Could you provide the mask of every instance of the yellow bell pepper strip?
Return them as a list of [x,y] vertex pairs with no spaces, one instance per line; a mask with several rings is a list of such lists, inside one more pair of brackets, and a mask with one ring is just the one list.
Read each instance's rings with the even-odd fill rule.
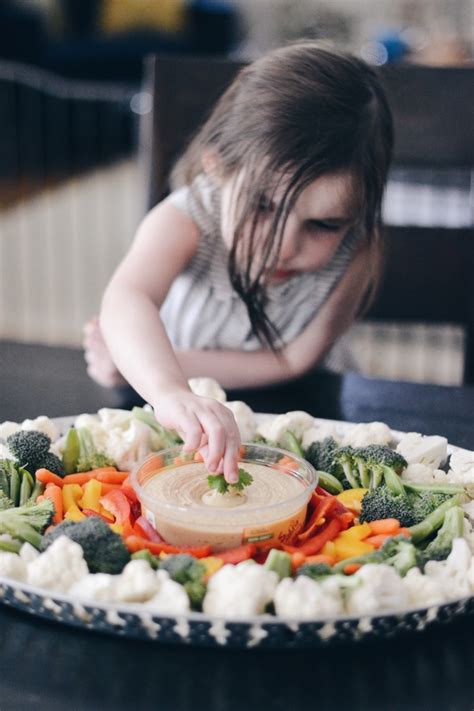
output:
[[223,567],[224,563],[221,559],[215,556],[208,556],[200,559],[200,563],[204,566],[205,570],[205,578],[208,579],[222,567]]
[[113,523],[109,524],[111,530],[120,535],[122,535],[124,530],[122,525],[118,524],[111,524]]
[[350,510],[355,513],[360,513],[362,504],[362,500],[365,495],[369,490],[365,488],[355,488],[346,490],[336,496],[336,497],[344,506]]
[[77,522],[82,520],[86,518],[85,514],[80,510],[76,503],[72,503],[69,507],[64,515],[64,520],[68,520],[70,521]]
[[335,558],[336,553],[335,552],[335,546],[334,541],[328,541],[323,547],[321,550],[321,553],[332,558]]
[[99,514],[100,508],[99,502],[101,495],[101,484],[97,479],[92,479],[83,485],[83,494],[82,498],[79,502],[80,507],[83,509],[87,509],[95,511]]
[[341,561],[347,559],[357,557],[374,550],[374,546],[359,540],[350,540],[346,538],[339,538],[334,541],[335,549],[335,556],[337,561]]
[[65,484],[62,489],[63,507],[66,513],[71,507],[77,507],[77,503],[83,494],[82,487],[77,484]]
[[360,541],[372,535],[373,533],[370,523],[362,523],[364,524],[355,525],[340,533],[338,539],[351,540],[358,540]]

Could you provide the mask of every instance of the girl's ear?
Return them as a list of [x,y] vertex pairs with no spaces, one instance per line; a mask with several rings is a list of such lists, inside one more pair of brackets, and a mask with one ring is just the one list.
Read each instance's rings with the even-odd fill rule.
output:
[[218,182],[222,181],[222,168],[218,152],[216,149],[206,148],[202,153],[201,158],[201,162],[204,173]]

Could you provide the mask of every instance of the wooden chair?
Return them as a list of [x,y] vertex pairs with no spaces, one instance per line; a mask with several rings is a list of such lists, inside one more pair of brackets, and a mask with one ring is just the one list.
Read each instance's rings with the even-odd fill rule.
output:
[[[474,383],[474,230],[472,225],[462,228],[396,226],[388,228],[387,267],[380,293],[368,317],[385,321],[446,323],[461,324],[465,333],[465,383]],[[381,78],[386,88],[394,116],[396,137],[394,164],[405,167],[473,170],[474,166],[474,68],[433,68],[410,65],[393,65],[381,70]],[[146,85],[153,97],[153,108],[142,124],[142,151],[146,167],[149,189],[148,200],[150,207],[168,192],[167,176],[174,161],[196,129],[207,116],[215,101],[230,83],[243,64],[227,60],[184,57],[154,57],[148,59]]]

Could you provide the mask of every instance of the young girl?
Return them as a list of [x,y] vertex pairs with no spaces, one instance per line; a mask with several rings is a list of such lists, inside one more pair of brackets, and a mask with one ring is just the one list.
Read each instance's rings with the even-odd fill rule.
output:
[[379,277],[381,246],[380,222],[381,202],[392,149],[392,122],[385,95],[374,72],[360,60],[307,41],[276,50],[241,71],[179,161],[172,176],[173,192],[143,219],[132,246],[107,287],[102,304],[99,327],[91,323],[85,336],[90,375],[103,384],[117,384],[120,373],[154,409],[158,421],[182,434],[186,449],[201,448],[208,470],[222,472],[228,481],[236,481],[239,434],[231,412],[214,400],[195,396],[188,388],[187,377],[213,376],[226,388],[252,388],[297,378],[322,362],[331,347],[367,303]]

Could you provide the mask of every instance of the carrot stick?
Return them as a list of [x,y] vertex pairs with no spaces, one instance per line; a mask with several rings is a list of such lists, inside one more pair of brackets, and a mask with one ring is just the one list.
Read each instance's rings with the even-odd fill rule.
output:
[[156,543],[142,538],[138,536],[133,535],[127,537],[125,540],[125,544],[130,552],[136,552],[140,550],[147,549],[154,555],[158,555],[162,552],[171,554],[180,553],[188,553],[197,558],[207,557],[211,555],[211,547],[207,545],[196,547],[179,547],[170,545],[163,543]]
[[318,553],[322,549],[326,542],[333,540],[339,533],[341,529],[341,525],[338,519],[333,519],[326,524],[317,535],[309,539],[300,546],[300,550],[307,555],[312,555]]
[[351,575],[357,572],[362,566],[362,564],[358,563],[350,563],[345,566],[344,566],[343,570],[344,574],[349,575]]
[[60,487],[54,484],[49,484],[46,488],[44,495],[45,498],[51,500],[53,504],[55,509],[55,513],[53,517],[53,522],[56,524],[60,523],[63,519],[63,506],[62,491]]
[[377,549],[381,547],[388,539],[392,537],[393,534],[376,534],[378,535],[369,536],[368,538],[364,539],[364,543],[368,543],[372,545]]
[[392,535],[400,529],[400,523],[397,519],[393,518],[388,518],[386,519],[377,520],[369,522],[369,525],[371,529],[371,535],[388,534],[392,534]]
[[297,551],[291,555],[291,559],[292,571],[294,572],[301,566],[306,563],[306,558],[305,554],[300,551]]
[[88,482],[92,477],[89,473],[85,473],[81,472],[81,473],[70,474],[66,475],[63,479],[64,484],[77,484],[82,486]]
[[113,484],[122,484],[126,480],[130,473],[128,471],[124,472],[115,470],[111,471],[107,471],[103,470],[95,470],[96,474],[95,478],[102,483]]
[[50,484],[48,483],[54,484],[62,488],[64,483],[64,479],[63,479],[54,473],[49,470],[44,468],[41,468],[36,471],[35,476],[37,480],[45,484]]
[[109,483],[101,482],[101,495],[103,496],[110,492],[111,491],[122,488],[120,484],[113,484]]

